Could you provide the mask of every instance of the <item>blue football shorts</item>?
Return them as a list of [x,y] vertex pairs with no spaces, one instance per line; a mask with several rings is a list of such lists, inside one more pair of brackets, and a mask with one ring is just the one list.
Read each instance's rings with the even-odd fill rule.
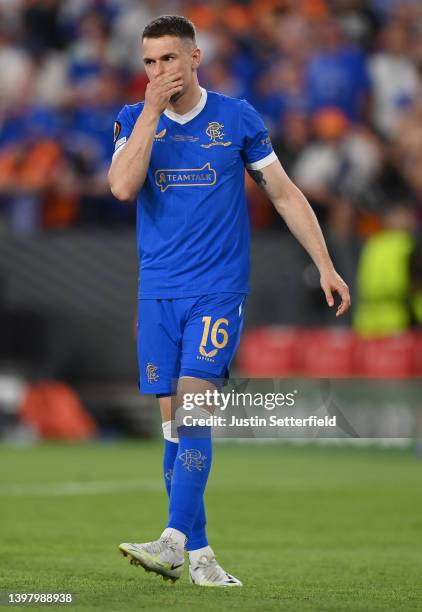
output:
[[243,324],[246,295],[237,293],[221,293],[188,298],[158,299],[140,299],[138,305],[138,361],[140,373],[139,382],[140,391],[146,394],[171,395],[175,393],[178,377],[189,376],[213,381],[219,388],[229,376],[229,368],[239,343]]

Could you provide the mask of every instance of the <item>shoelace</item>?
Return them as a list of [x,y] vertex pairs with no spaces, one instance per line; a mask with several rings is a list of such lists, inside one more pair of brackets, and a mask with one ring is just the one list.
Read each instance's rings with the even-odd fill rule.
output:
[[157,541],[149,543],[150,544],[145,545],[146,550],[151,554],[159,553],[163,551],[163,545],[168,547],[172,552],[177,553],[177,545],[170,538],[164,538]]
[[178,551],[178,547],[176,543],[172,540],[169,538],[164,538],[160,540],[163,544],[167,545],[167,547],[175,553],[179,552]]
[[202,569],[205,577],[209,582],[216,582],[224,579],[225,581],[227,578],[227,574],[223,569],[218,563],[215,557],[208,557],[204,555],[198,560],[197,567]]

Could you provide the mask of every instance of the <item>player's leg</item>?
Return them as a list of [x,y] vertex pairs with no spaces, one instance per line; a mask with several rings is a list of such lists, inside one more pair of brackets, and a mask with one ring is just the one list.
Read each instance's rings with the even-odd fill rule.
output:
[[[222,294],[224,295],[205,296],[198,300],[191,312],[190,319],[184,330],[181,364],[181,376],[179,380],[177,405],[179,414],[187,393],[190,400],[198,392],[204,394],[206,390],[221,386],[222,382],[228,375],[228,370],[239,342],[243,321],[245,296],[236,294]],[[203,519],[203,534],[205,538],[201,538],[201,527],[199,519],[195,524],[199,538],[193,537],[195,530],[188,539],[187,547],[189,554],[191,581],[201,586],[241,586],[241,582],[223,570],[217,562],[213,551],[206,540],[205,527],[205,507],[202,515],[197,517]],[[195,449],[192,443],[196,441],[189,432],[190,428],[185,428],[184,434],[179,430],[179,450],[181,446],[180,439],[185,437],[187,451],[198,450],[206,455],[205,449]],[[205,416],[203,408],[194,408],[199,417]],[[211,458],[211,436],[208,451]],[[170,507],[170,525],[172,517],[172,512]],[[208,410],[212,412],[212,406],[207,406]],[[173,471],[173,484],[176,471]],[[213,380],[215,385],[210,384]]]
[[[172,406],[176,398],[169,396],[159,398],[164,442],[163,471],[164,482],[167,493],[170,499],[171,486],[174,464],[177,455],[179,442],[176,425],[172,419]],[[186,546],[187,551],[202,549],[208,545],[206,530],[206,518],[204,502],[202,501]]]
[[[212,450],[211,427],[204,425],[191,425],[193,419],[207,419],[213,412],[213,405],[201,406],[195,404],[195,397],[205,397],[207,391],[214,392],[216,386],[207,380],[190,377],[181,377],[179,381],[175,415],[179,442],[177,454],[173,469],[170,497],[168,527],[178,534],[186,534],[188,541],[190,572],[190,578],[193,583],[202,586],[225,587],[242,585],[240,581],[225,571],[218,563],[214,553],[208,542],[205,529],[206,519],[203,497],[212,461]],[[190,405],[194,404],[193,409],[185,410],[184,398],[189,398]],[[189,427],[184,419],[189,416]]]
[[183,404],[185,397],[193,397],[197,394],[204,394],[207,390],[214,391],[216,386],[206,380],[189,377],[183,377],[178,380],[178,389],[174,404],[173,412],[178,439],[178,448],[173,468],[170,495],[168,527],[177,530],[186,535],[189,541],[193,538],[201,545],[207,546],[205,530],[206,519],[203,504],[203,496],[212,460],[211,427],[202,425],[190,426],[184,425],[183,419],[186,414],[195,418],[206,418],[211,415],[206,408],[196,407],[192,410],[184,411]]
[[[170,492],[169,519],[167,526],[158,540],[139,544],[123,543],[120,547],[121,551],[130,557],[133,563],[141,565],[146,569],[175,580],[181,575],[184,562],[184,548],[186,541],[193,534],[200,546],[207,545],[205,533],[205,514],[203,504],[203,494],[211,461],[211,434],[210,427],[186,428],[182,424],[178,427],[177,419],[182,417],[176,410],[175,424],[171,427],[173,413],[171,397],[160,397],[160,408],[163,421],[163,431],[165,435],[164,468],[166,489]],[[182,403],[181,397],[186,393],[197,394],[216,387],[207,381],[195,379],[183,379],[179,381],[177,396],[172,404],[177,406]],[[210,414],[205,410],[200,416],[207,416]],[[198,525],[196,534],[193,528]],[[179,436],[177,442],[175,436]]]
[[[169,523],[158,541],[141,544],[132,544],[124,543],[120,547],[123,553],[129,555],[133,563],[142,565],[144,568],[174,579],[178,578],[182,570],[184,561],[184,547],[187,536],[196,544],[196,548],[204,549],[208,543],[206,538],[205,527],[206,522],[204,505],[202,497],[203,492],[197,489],[198,483],[189,478],[182,483],[182,489],[175,487],[179,494],[186,503],[180,509],[180,497],[174,502],[175,495],[173,490],[173,506],[171,494],[172,484],[174,479],[179,483],[180,478],[177,471],[177,459],[183,458],[186,464],[186,453],[189,454],[190,468],[195,459],[189,449],[184,448],[184,437],[180,444],[179,438],[174,438],[178,433],[172,417],[172,396],[159,397],[164,437],[164,449],[163,468],[165,485],[170,498],[170,515],[173,507],[173,518],[176,518],[176,525]],[[204,441],[195,439],[195,446],[204,447]],[[201,391],[205,381],[198,381],[200,386],[195,389]],[[203,431],[198,429],[197,433],[202,437]],[[209,460],[211,454],[206,443]],[[176,475],[174,478],[174,467],[176,462]],[[207,428],[208,436],[211,431]]]

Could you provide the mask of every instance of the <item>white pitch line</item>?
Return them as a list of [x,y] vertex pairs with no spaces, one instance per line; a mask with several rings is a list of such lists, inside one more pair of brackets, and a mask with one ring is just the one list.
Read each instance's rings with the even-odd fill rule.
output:
[[0,497],[33,497],[68,496],[106,494],[118,492],[152,491],[153,492],[163,490],[163,485],[161,481],[140,482],[115,480],[117,481],[93,481],[77,482],[43,483],[14,484],[7,486],[0,487]]

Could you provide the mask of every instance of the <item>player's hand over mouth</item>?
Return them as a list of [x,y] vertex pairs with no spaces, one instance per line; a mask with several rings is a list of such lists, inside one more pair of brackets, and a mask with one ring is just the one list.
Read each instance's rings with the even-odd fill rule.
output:
[[176,72],[170,71],[166,73],[161,74],[151,79],[146,88],[145,101],[145,108],[151,111],[158,116],[166,109],[172,96],[181,92],[183,87],[182,74],[180,71]]

